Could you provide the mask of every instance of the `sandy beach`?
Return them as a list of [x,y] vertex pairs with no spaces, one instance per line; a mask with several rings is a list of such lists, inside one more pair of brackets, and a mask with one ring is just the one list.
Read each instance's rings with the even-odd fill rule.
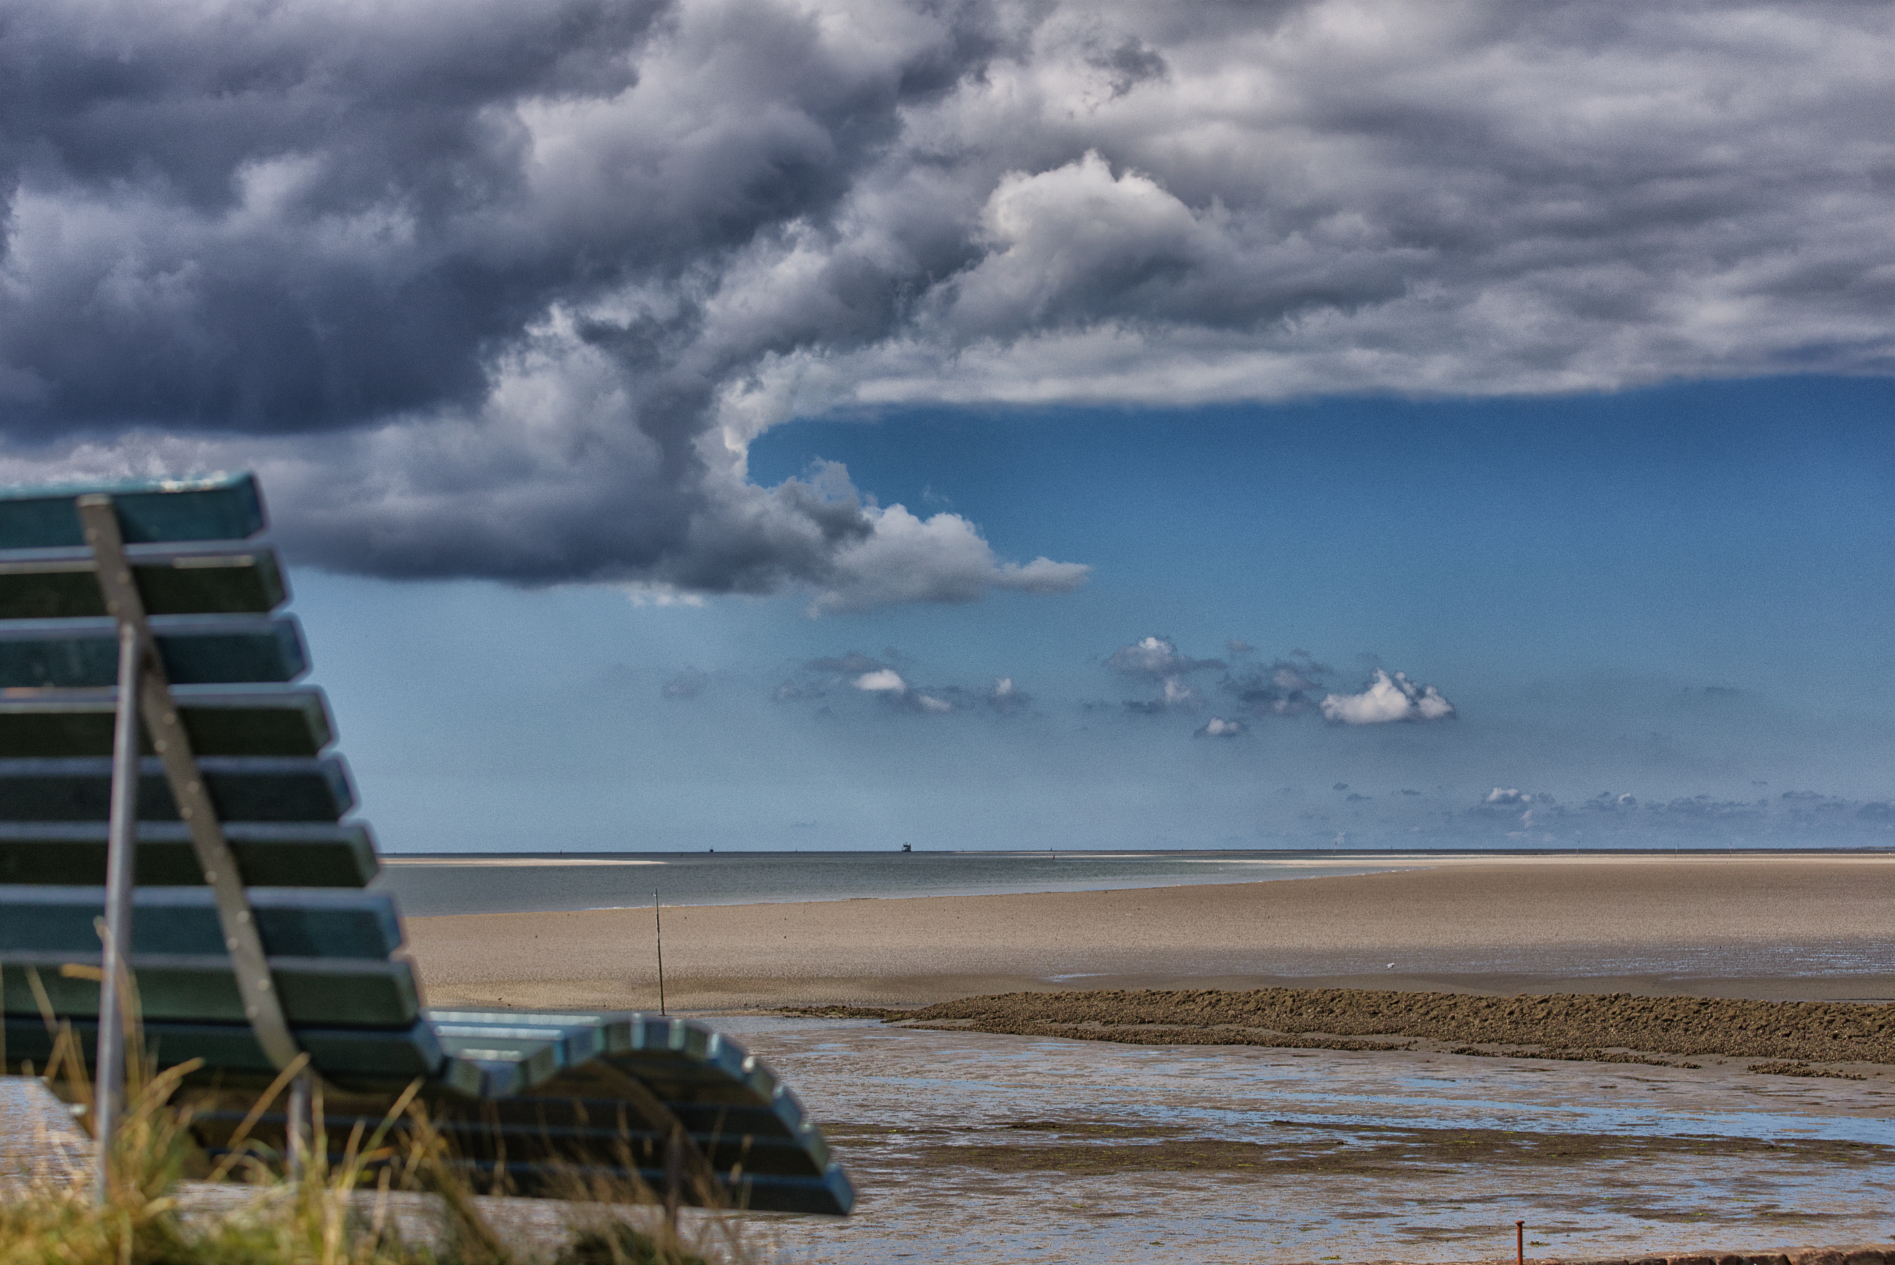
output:
[[[1889,1008],[1854,1007],[1844,1034],[1837,1008],[1754,1003],[1895,999],[1895,856],[1750,854],[1733,856],[1416,857],[1380,874],[1119,891],[667,908],[663,913],[667,1000],[674,1010],[712,1011],[796,1085],[865,1192],[855,1217],[777,1227],[791,1249],[817,1259],[1141,1261],[1155,1258],[1206,1262],[1493,1259],[1511,1248],[1515,1217],[1534,1227],[1529,1249],[1570,1259],[1757,1250],[1759,1245],[1879,1236],[1886,1200]],[[657,998],[651,909],[412,918],[410,940],[435,1004],[651,1007]],[[938,1018],[902,1022],[732,1015],[743,1008],[940,1005]],[[1337,992],[1343,988],[1467,994],[1640,994],[1503,1001]],[[1102,989],[1327,989],[1325,995],[1195,993],[1114,998]],[[979,1232],[942,1235],[943,1216]]]
[[[667,1002],[676,1009],[706,1010],[822,1004],[910,1005],[1020,989],[1318,986],[1490,992],[1622,992],[1778,999],[1877,1000],[1895,997],[1895,856],[1792,854],[1389,858],[1410,868],[1369,875],[1120,891],[668,908],[663,917]],[[407,931],[432,1004],[649,1008],[657,1003],[652,911],[648,908],[557,913],[468,915],[409,919]]]
[[[1119,891],[666,908],[666,997],[673,1011],[724,1012],[714,1022],[771,1063],[795,1087],[862,1191],[851,1218],[770,1220],[753,1228],[797,1259],[1073,1262],[1464,1261],[1504,1257],[1520,1218],[1542,1259],[1637,1261],[1659,1251],[1714,1256],[1881,1238],[1889,1200],[1887,1103],[1895,1085],[1895,1008],[1770,1004],[1895,998],[1895,856],[1424,857],[1372,875]],[[644,909],[412,918],[407,929],[433,1004],[650,1008],[656,1001],[652,911]],[[34,1122],[50,1110],[24,1083],[0,1103],[17,1145],[0,1159],[55,1161]],[[748,1008],[937,1005],[902,1021],[736,1013]],[[1153,993],[1119,999],[1104,989],[1264,989],[1323,993]],[[1512,1001],[1468,994],[1540,994]]]

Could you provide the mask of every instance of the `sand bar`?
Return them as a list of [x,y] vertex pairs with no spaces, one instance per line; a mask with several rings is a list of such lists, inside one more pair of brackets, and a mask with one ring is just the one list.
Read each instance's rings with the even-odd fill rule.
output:
[[[1097,892],[681,907],[664,912],[667,993],[673,1007],[704,1009],[825,1003],[916,1004],[1022,988],[1339,986],[1508,992],[1619,991],[1769,998],[1895,999],[1895,855],[1843,854],[1403,858],[1413,869],[1344,877]],[[642,1008],[654,1005],[656,972],[650,909],[411,918],[409,937],[433,1003]]]

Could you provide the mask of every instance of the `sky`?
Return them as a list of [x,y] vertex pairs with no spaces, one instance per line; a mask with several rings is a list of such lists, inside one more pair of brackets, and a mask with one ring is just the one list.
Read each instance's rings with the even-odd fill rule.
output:
[[20,0],[0,21],[0,480],[17,483],[255,469],[368,816],[388,850],[1857,845],[1895,842],[1895,692],[1888,665],[1895,261],[1895,12],[1876,4],[810,2]]

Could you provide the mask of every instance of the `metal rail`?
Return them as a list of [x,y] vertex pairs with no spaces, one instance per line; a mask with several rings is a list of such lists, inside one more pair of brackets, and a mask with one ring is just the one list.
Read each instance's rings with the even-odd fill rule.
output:
[[[211,887],[244,1012],[266,1057],[279,1069],[287,1067],[300,1053],[277,996],[239,868],[209,795],[171,691],[124,548],[116,512],[109,494],[78,496],[77,507],[108,613],[118,622],[121,647],[108,846],[107,888],[94,1128],[97,1151],[95,1194],[102,1202],[107,1194],[110,1151],[125,1084],[127,958],[131,941],[140,754],[138,748],[140,721],[161,761],[181,820],[186,823],[206,883]],[[291,1102],[308,1102],[310,1072],[303,1072]]]

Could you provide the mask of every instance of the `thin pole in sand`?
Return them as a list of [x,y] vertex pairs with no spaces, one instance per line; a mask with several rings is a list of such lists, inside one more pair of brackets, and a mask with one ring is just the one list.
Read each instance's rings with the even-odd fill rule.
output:
[[1524,1220],[1516,1220],[1516,1248],[1518,1265],[1524,1265]]
[[653,897],[654,921],[656,937],[657,958],[658,990],[661,1017],[666,1014],[664,987],[662,948],[662,926],[658,894],[654,890]]

